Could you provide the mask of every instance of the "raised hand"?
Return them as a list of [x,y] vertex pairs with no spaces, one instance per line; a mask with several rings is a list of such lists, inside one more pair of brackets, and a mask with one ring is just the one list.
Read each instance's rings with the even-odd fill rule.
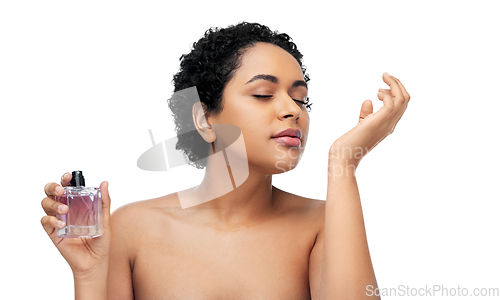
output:
[[358,124],[352,129],[335,141],[331,147],[329,153],[330,161],[340,162],[356,168],[363,157],[375,147],[379,143],[394,131],[396,125],[407,108],[410,96],[400,81],[387,73],[383,73],[383,80],[389,87],[389,89],[379,89],[378,98],[383,102],[383,106],[377,112],[373,113],[373,106],[371,100],[364,101],[362,105]]

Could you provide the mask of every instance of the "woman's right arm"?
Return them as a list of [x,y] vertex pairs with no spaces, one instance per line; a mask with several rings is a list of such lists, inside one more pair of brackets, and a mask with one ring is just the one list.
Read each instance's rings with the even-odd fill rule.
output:
[[108,278],[108,299],[125,300],[134,299],[134,292],[132,278],[132,260],[135,247],[137,232],[137,225],[130,220],[137,218],[136,211],[129,205],[125,205],[115,210],[111,216],[111,220],[112,238],[109,261]]
[[107,299],[108,287],[108,273],[110,265],[111,232],[110,219],[110,199],[108,189],[108,182],[103,182],[100,187],[102,195],[103,231],[103,235],[95,238],[59,238],[57,235],[57,229],[65,226],[64,222],[56,217],[56,214],[65,214],[69,211],[67,206],[55,201],[55,196],[63,196],[64,190],[61,186],[68,186],[71,179],[71,173],[65,173],[61,179],[61,185],[54,183],[50,183],[45,186],[46,197],[42,201],[42,206],[46,214],[41,220],[42,225],[50,238],[58,250],[68,263],[74,275],[75,295],[75,299]]

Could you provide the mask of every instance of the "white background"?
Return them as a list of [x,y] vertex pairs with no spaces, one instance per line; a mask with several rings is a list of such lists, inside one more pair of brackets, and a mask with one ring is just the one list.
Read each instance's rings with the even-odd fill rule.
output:
[[5,1],[0,4],[0,85],[1,177],[3,210],[2,269],[1,293],[15,299],[27,299],[36,294],[36,299],[69,299],[73,297],[72,273],[40,225],[44,184],[58,180],[63,172],[79,169],[84,171],[88,186],[98,186],[103,179],[109,181],[113,209],[131,202],[168,194],[197,184],[203,171],[187,166],[167,172],[144,172],[136,166],[137,158],[152,145],[147,129],[152,129],[158,142],[172,136],[174,132],[166,100],[173,90],[171,80],[178,67],[178,59],[211,26],[225,26],[242,21],[259,22],[292,36],[302,54],[311,78],[310,97],[313,102],[309,140],[302,161],[294,171],[277,176],[272,180],[277,187],[306,197],[326,199],[327,151],[333,142],[357,123],[361,102],[372,99],[377,110],[382,104],[376,97],[378,88],[386,88],[380,76],[386,71],[399,78],[412,96],[408,109],[394,132],[363,160],[357,173],[372,259],[380,288],[389,288],[404,285],[414,288],[436,285],[452,288],[500,287],[499,204],[498,187],[498,128],[500,69],[499,17],[496,1],[338,1],[327,7],[315,1],[291,1],[274,4],[270,1],[221,1],[214,1],[118,1]]

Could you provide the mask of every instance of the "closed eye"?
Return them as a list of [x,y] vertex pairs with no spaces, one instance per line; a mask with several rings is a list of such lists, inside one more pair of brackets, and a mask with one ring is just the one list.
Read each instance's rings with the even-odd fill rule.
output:
[[295,100],[294,98],[294,101],[301,103],[301,105],[305,106],[305,108],[309,111],[311,111],[311,108],[312,104],[308,96],[306,100],[306,101]]
[[[253,97],[258,98],[270,98],[273,96],[271,95],[253,95]],[[291,99],[302,104],[306,104],[307,102],[306,100],[306,102],[299,100],[295,99]]]
[[[312,103],[310,101],[308,96],[306,101],[296,100],[298,99],[293,99],[294,101],[299,103],[304,106],[310,111]],[[261,95],[256,94],[252,96],[259,99],[263,99],[272,98],[273,95]]]

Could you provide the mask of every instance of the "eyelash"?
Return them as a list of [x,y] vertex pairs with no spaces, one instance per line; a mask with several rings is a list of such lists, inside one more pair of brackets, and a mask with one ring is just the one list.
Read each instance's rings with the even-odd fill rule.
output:
[[[306,99],[306,101],[302,101],[294,99],[293,100],[297,102],[301,103],[301,105],[305,105],[306,108],[309,112],[311,109],[312,103],[310,101],[308,96]],[[269,98],[273,96],[271,95],[254,95],[252,96],[259,99],[268,98]]]

